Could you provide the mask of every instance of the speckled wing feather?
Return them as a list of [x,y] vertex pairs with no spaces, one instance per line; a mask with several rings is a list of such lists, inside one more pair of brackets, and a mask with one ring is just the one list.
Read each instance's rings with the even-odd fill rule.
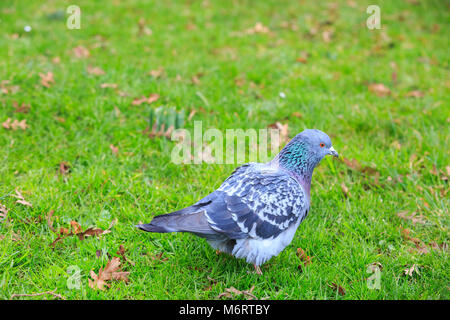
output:
[[306,217],[309,206],[309,202],[304,191],[298,182],[286,172],[269,168],[264,165],[251,163],[240,167],[221,185],[219,189],[197,203],[209,203],[205,207],[205,215],[212,229],[233,239],[240,239],[249,237],[257,239],[266,239],[277,236],[291,225]]

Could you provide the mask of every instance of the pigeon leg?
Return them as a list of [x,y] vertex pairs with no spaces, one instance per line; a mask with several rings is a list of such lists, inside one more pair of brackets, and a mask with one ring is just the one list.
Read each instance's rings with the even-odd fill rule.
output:
[[260,267],[254,264],[254,269],[255,267],[256,274],[261,275],[262,275],[262,271],[261,271]]

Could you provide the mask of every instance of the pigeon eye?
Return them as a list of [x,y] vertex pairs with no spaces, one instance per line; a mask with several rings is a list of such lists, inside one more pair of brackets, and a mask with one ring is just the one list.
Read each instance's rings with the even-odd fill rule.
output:
[[320,143],[320,147],[323,147],[321,148],[325,147],[325,144],[324,143]]

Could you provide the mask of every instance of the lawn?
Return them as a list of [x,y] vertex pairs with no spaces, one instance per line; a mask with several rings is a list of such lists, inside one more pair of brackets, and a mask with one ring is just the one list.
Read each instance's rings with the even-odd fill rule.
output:
[[[425,0],[393,1],[137,1],[74,1],[81,9],[81,29],[66,28],[68,1],[24,1],[4,0],[0,2],[0,247],[0,299],[57,299],[56,294],[67,299],[215,299],[228,288],[251,291],[258,299],[449,299],[449,147],[449,1]],[[292,243],[281,254],[262,266],[263,276],[255,274],[251,265],[223,254],[217,254],[204,240],[188,234],[149,234],[133,228],[136,223],[150,221],[153,216],[186,207],[216,189],[238,164],[174,164],[170,154],[177,142],[148,133],[150,111],[161,106],[185,112],[185,127],[192,131],[195,121],[201,121],[204,129],[263,129],[278,123],[288,126],[290,139],[306,128],[316,128],[328,133],[341,159],[324,159],[313,175],[311,212],[299,228]],[[117,256],[129,281],[113,280],[102,290],[90,287],[89,280]],[[381,29],[368,29],[366,8],[373,3],[381,9]],[[72,230],[73,234],[92,227],[111,232],[86,237],[64,234]],[[12,296],[53,291],[54,295]],[[235,293],[232,298],[250,298]],[[144,96],[155,99],[135,100]]]

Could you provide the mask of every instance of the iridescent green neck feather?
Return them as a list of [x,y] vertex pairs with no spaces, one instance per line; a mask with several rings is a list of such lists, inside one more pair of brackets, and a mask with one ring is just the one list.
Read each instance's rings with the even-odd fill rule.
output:
[[291,142],[287,144],[280,152],[277,158],[279,165],[285,169],[290,171],[297,175],[305,182],[310,182],[311,180],[313,171],[318,162],[314,154],[310,152],[307,143],[300,141]]

